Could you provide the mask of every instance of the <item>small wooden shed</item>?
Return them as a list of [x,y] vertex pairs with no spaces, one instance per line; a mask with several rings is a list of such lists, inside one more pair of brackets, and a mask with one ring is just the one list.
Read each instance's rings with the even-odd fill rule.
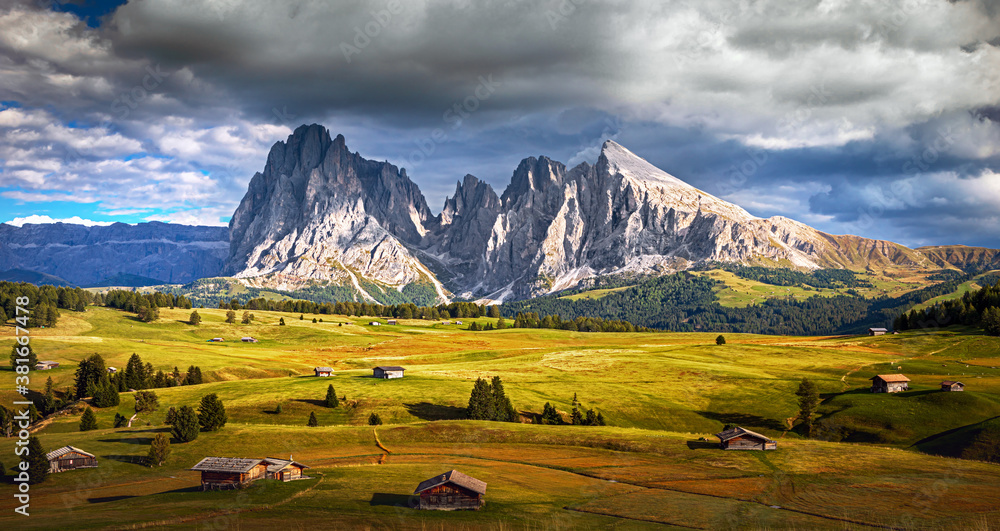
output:
[[948,392],[959,392],[964,391],[964,383],[956,381],[942,381],[941,384],[941,390]]
[[403,367],[395,366],[379,366],[374,368],[373,369],[373,377],[378,378],[386,379],[403,378],[405,369]]
[[304,478],[303,473],[304,469],[309,468],[308,466],[294,461],[290,459],[267,458],[263,460],[267,466],[266,473],[266,478],[279,480],[285,482]]
[[421,482],[413,493],[419,497],[418,508],[432,510],[477,510],[485,503],[483,499],[487,487],[487,483],[452,469],[450,471]]
[[46,456],[50,464],[49,472],[54,473],[83,468],[95,468],[99,465],[96,456],[73,446],[65,446],[47,453]]
[[369,324],[371,326],[380,326],[381,324],[381,322],[377,321],[370,321]]
[[877,375],[871,378],[872,383],[871,390],[872,393],[894,393],[908,390],[908,382],[911,380],[902,374],[888,374],[886,375]]
[[720,448],[727,450],[776,450],[776,442],[761,434],[739,427],[735,427],[714,435],[720,439]]
[[388,319],[387,322],[388,325],[397,325],[397,320],[395,319]]
[[201,482],[203,490],[218,489],[230,489],[241,488],[254,481],[265,477],[267,466],[263,459],[241,458],[206,457],[189,470],[201,472]]
[[249,337],[243,337],[242,336],[241,341],[247,343],[256,343],[259,341],[255,338],[251,337],[247,336]]
[[871,336],[879,336],[884,335],[889,331],[885,328],[869,328],[868,331],[868,335]]
[[35,370],[48,370],[53,369],[59,366],[59,363],[55,361],[40,361],[35,365]]
[[330,377],[334,371],[331,367],[314,367],[315,376],[320,377]]

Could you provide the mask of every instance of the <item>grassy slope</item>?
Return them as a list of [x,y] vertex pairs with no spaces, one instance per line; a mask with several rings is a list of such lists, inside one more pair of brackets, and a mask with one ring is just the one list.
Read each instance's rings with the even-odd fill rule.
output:
[[[276,325],[281,313],[257,312],[255,325],[227,325],[222,310],[200,310],[205,322],[197,328],[184,323],[187,311],[162,309],[160,322],[144,324],[116,311],[92,307],[84,314],[64,312],[58,328],[33,331],[40,358],[61,361],[65,366],[47,373],[60,388],[70,383],[76,360],[97,351],[119,368],[134,351],[161,369],[197,364],[215,381],[199,386],[157,390],[163,407],[130,430],[108,430],[115,412],[131,414],[132,400],[124,393],[121,407],[97,411],[102,431],[77,432],[78,414],[57,419],[40,433],[47,449],[74,443],[100,456],[101,469],[60,474],[36,489],[39,511],[68,505],[74,525],[105,525],[113,512],[115,521],[164,519],[279,501],[318,482],[262,486],[242,495],[193,492],[196,478],[183,470],[206,454],[294,456],[314,466],[324,482],[284,506],[257,513],[223,517],[247,526],[277,525],[286,518],[316,518],[394,527],[449,526],[484,528],[541,522],[540,527],[579,528],[645,523],[591,513],[724,528],[733,514],[765,526],[816,528],[839,526],[831,520],[766,507],[774,505],[851,520],[873,517],[872,497],[893,513],[885,519],[914,518],[931,524],[953,516],[973,526],[989,512],[987,486],[1000,485],[998,467],[870,446],[803,441],[791,432],[782,437],[780,452],[763,456],[718,452],[696,442],[732,421],[777,437],[796,410],[793,391],[803,375],[815,379],[826,396],[821,414],[844,425],[893,424],[888,442],[904,448],[937,432],[955,429],[996,415],[1000,384],[999,340],[955,331],[867,338],[802,338],[730,335],[722,348],[707,334],[588,334],[546,330],[510,330],[480,333],[419,321],[404,321],[401,326],[367,327],[367,320],[327,315],[320,324],[285,314],[286,327]],[[523,411],[537,414],[546,400],[568,413],[573,394],[605,413],[613,428],[554,427],[447,421],[460,416],[475,377],[501,374],[514,404]],[[202,434],[194,443],[174,445],[174,454],[165,468],[147,469],[118,456],[145,454],[153,430],[162,429],[165,408],[195,403],[206,393],[217,392],[227,405],[231,422],[222,432]],[[418,481],[454,466],[490,482],[489,505],[479,514],[428,514],[397,507]],[[913,380],[914,392],[898,396],[858,394],[870,375],[900,366]],[[382,466],[365,418],[376,410],[389,425],[379,429],[381,441],[395,453]],[[402,364],[409,370],[404,380],[378,381],[365,377],[376,364]],[[960,396],[925,392],[945,378],[965,380],[970,390]],[[334,411],[318,405],[329,383],[348,401]],[[258,336],[260,344],[205,343],[212,336],[235,337]],[[329,380],[306,377],[315,365],[332,365],[338,374]],[[932,510],[921,504],[929,487],[945,484]],[[317,412],[321,428],[304,427],[309,412]],[[9,456],[13,441],[2,440],[0,454]],[[10,372],[4,372],[4,389],[10,389]]]

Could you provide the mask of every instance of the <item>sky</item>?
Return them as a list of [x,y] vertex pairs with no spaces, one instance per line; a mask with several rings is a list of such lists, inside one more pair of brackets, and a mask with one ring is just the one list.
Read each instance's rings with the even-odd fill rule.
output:
[[225,225],[254,174],[262,169],[270,147],[303,123],[319,123],[345,136],[350,150],[404,167],[436,212],[466,173],[477,175],[501,193],[521,158],[544,155],[571,165],[596,161],[603,140],[613,139],[676,177],[762,217],[784,215],[826,231],[895,241],[909,246],[959,244],[1000,247],[1000,3],[996,0],[679,1],[515,0],[340,0],[0,0],[0,221],[14,223],[72,220],[79,223],[163,221],[188,224]]

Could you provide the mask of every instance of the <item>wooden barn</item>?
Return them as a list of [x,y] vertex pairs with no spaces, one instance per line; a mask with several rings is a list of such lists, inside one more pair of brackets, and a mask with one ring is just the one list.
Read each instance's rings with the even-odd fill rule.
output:
[[381,326],[381,322],[377,321],[370,321],[369,324],[371,326]]
[[908,385],[909,379],[903,375],[899,374],[890,374],[886,375],[877,375],[871,378],[872,383],[871,390],[872,393],[894,393],[908,390]]
[[716,434],[720,441],[720,445],[722,449],[729,450],[776,450],[777,442],[765,436],[755,432],[739,427],[735,427]]
[[948,392],[959,392],[964,391],[964,383],[956,381],[942,381],[941,384],[941,390]]
[[46,456],[50,464],[49,472],[54,473],[83,468],[94,468],[98,467],[98,462],[96,456],[73,446],[65,446],[47,453]]
[[388,325],[397,325],[397,320],[395,319],[388,319],[387,322]]
[[334,371],[331,367],[314,367],[315,376],[320,377],[330,377]]
[[259,341],[255,338],[251,337],[247,336],[249,337],[243,337],[242,336],[241,341],[247,343],[256,343]]
[[295,461],[276,458],[266,458],[263,462],[267,465],[266,474],[266,479],[274,479],[287,482],[304,478],[303,473],[304,469],[311,468]]
[[206,457],[189,470],[201,472],[201,482],[203,490],[220,489],[230,489],[241,488],[254,481],[266,477],[267,465],[263,459]]
[[55,368],[59,366],[59,362],[53,361],[40,361],[35,365],[35,370],[50,370]]
[[488,485],[484,482],[454,470],[448,472],[422,482],[417,487],[413,495],[419,496],[418,508],[432,510],[477,510],[485,503],[483,499]]
[[395,366],[379,366],[374,368],[373,369],[373,377],[378,378],[386,379],[403,378],[405,369],[403,367]]
[[878,336],[885,335],[888,331],[887,329],[883,328],[869,328],[868,331],[868,335],[871,336]]

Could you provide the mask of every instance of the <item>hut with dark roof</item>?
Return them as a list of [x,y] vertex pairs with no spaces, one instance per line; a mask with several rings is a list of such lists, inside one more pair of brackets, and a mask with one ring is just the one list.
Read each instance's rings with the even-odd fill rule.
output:
[[957,381],[942,381],[941,384],[941,390],[948,392],[959,392],[964,391],[964,383]]
[[54,473],[83,468],[95,468],[99,465],[96,456],[73,446],[65,446],[47,453],[46,456],[50,464],[49,472]]
[[902,374],[888,374],[886,375],[877,375],[871,378],[872,383],[871,390],[872,393],[894,393],[908,390],[908,382],[911,380]]
[[486,491],[487,483],[454,470],[445,473],[421,482],[415,490],[414,495],[419,496],[418,508],[430,510],[477,510],[485,503],[483,497]]
[[201,472],[201,482],[203,490],[218,489],[228,489],[241,488],[258,479],[265,477],[267,466],[263,459],[245,458],[206,457],[189,470]]
[[290,459],[268,458],[263,460],[267,466],[266,473],[267,479],[274,479],[285,482],[300,479],[304,479],[303,472],[308,466],[294,461]]
[[726,450],[776,450],[776,442],[761,434],[739,427],[735,427],[719,433],[715,435],[720,439],[720,447]]
[[378,366],[373,368],[373,377],[385,379],[403,378],[405,369],[399,366]]

